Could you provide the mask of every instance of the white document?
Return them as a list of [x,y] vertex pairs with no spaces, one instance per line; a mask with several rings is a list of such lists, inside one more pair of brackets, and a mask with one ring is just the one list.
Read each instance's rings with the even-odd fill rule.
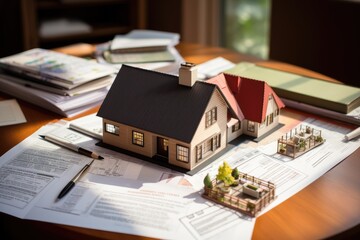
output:
[[[175,59],[175,62],[157,62],[143,63],[139,63],[125,64],[127,65],[140,68],[158,71],[174,75],[178,75],[178,71],[180,67],[181,63],[185,62],[185,61],[178,51],[177,51],[175,47],[168,46],[168,51],[172,54]],[[102,64],[109,65],[117,69],[118,70],[121,68],[122,64],[113,64],[106,61],[103,55],[104,51],[108,50],[110,43],[106,43],[98,45],[97,46],[95,56],[97,61]]]
[[[164,239],[196,239],[211,238],[216,239],[220,236],[227,236],[230,240],[234,232],[238,233],[237,237],[250,239],[255,221],[235,212],[229,212],[227,208],[215,206],[202,198],[198,193],[200,189],[193,186],[189,176],[122,154],[96,146],[96,140],[66,128],[60,123],[45,126],[1,157],[0,162],[0,173],[6,177],[0,180],[0,211],[17,217],[97,229],[141,235]],[[106,159],[96,160],[87,172],[67,195],[60,200],[56,201],[57,196],[61,190],[74,175],[91,159],[70,150],[63,148],[41,139],[38,135],[50,132],[58,137],[99,153]],[[205,219],[213,227],[204,233],[200,225]],[[221,221],[220,216],[227,217],[227,221]],[[216,212],[217,219],[212,218]]]
[[161,47],[174,46],[179,43],[180,35],[177,33],[165,32],[161,31],[149,30],[137,29],[139,30],[133,30],[127,34],[121,35],[116,35],[111,43],[110,50],[127,49],[136,48],[157,47]]
[[91,136],[100,140],[102,139],[102,130],[103,132],[102,123],[102,118],[95,115],[98,113],[94,113],[71,121],[69,126],[70,128],[83,133],[87,135]]
[[114,69],[85,59],[45,49],[35,48],[17,54],[2,58],[0,58],[1,68],[7,69],[20,74],[24,76],[28,76],[36,79],[39,81],[43,81],[53,83],[53,84],[69,88],[69,89],[74,85],[76,86],[81,83],[84,83],[104,77],[115,73]]
[[9,81],[6,76],[7,75],[0,74],[0,89],[1,91],[16,97],[18,98],[59,114],[66,117],[71,117],[77,114],[79,114],[95,106],[100,105],[103,100],[108,92],[108,88],[104,88],[90,92],[81,94],[76,96],[64,96],[52,93],[29,87]]
[[0,126],[3,126],[17,124],[26,122],[26,119],[19,105],[16,100],[17,99],[12,99],[10,100],[4,100],[0,101]]
[[[44,127],[1,157],[0,162],[0,172],[5,177],[0,180],[0,211],[18,217],[96,229],[140,235],[164,239],[250,239],[253,231],[256,218],[251,218],[205,199],[201,197],[204,176],[208,173],[214,178],[219,165],[225,160],[232,166],[257,177],[274,182],[277,187],[276,191],[277,199],[263,210],[262,214],[304,188],[357,149],[360,145],[359,139],[348,142],[343,141],[344,134],[348,133],[350,129],[307,118],[306,124],[321,130],[326,142],[294,160],[276,154],[276,142],[257,148],[238,146],[229,151],[208,167],[192,177],[116,152],[96,146],[96,140],[66,128],[59,123]],[[101,154],[106,159],[95,161],[88,171],[68,194],[59,201],[55,201],[60,191],[82,166],[91,160],[87,157],[55,145],[40,139],[37,135],[51,130],[55,135]]]
[[198,69],[198,78],[203,80],[206,79],[213,77],[235,66],[235,64],[228,60],[222,57],[218,57],[197,65]]

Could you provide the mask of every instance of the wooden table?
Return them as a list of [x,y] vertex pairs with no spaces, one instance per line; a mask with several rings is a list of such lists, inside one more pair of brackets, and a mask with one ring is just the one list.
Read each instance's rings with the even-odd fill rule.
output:
[[[360,180],[359,176],[360,164],[360,148],[335,167],[304,189],[267,213],[257,218],[253,235],[253,239],[315,239],[326,238],[334,235],[338,238],[360,236]],[[139,239],[149,239],[145,237],[82,228],[20,219],[0,213],[0,227],[2,239],[24,238],[47,239]],[[27,123],[10,126],[0,127],[0,134],[2,138],[0,146],[0,154],[3,154],[42,126],[49,122],[62,118],[60,116],[23,101],[18,100],[27,120]],[[221,56],[233,62],[248,61],[260,63],[259,59],[234,52],[226,49],[193,44],[181,43],[176,47],[187,62],[199,63]],[[335,80],[317,73],[298,67],[278,62],[266,61],[261,64],[276,68],[331,81]],[[65,48],[59,50],[79,55],[93,51],[93,47],[89,45],[81,45],[74,48]],[[0,99],[8,99],[12,97],[0,92]],[[80,115],[81,116],[98,111],[98,107]],[[285,110],[298,114],[311,115],[289,109]],[[347,125],[333,120],[327,120],[338,124]]]

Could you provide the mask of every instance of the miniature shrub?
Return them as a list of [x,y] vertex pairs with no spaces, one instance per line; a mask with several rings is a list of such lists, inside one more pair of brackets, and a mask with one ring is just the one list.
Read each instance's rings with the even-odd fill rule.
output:
[[253,211],[255,209],[255,205],[253,203],[249,202],[247,204],[247,208],[251,211]]
[[210,178],[209,174],[207,174],[204,179],[203,182],[205,186],[206,187],[212,189],[213,187],[212,182]]
[[239,182],[238,181],[234,181],[231,185],[231,186],[235,187],[239,185]]
[[286,147],[285,149],[286,145],[281,143],[280,146],[280,152],[282,153],[286,151]]
[[231,175],[237,180],[238,178],[239,180],[239,172],[237,168],[234,168],[232,171]]
[[259,188],[253,185],[249,184],[247,185],[246,186],[246,187],[255,191]]
[[305,141],[301,139],[299,143],[300,148],[305,148],[306,146],[306,142]]
[[315,141],[320,142],[324,141],[322,140],[324,139],[320,136],[317,136],[315,140]]

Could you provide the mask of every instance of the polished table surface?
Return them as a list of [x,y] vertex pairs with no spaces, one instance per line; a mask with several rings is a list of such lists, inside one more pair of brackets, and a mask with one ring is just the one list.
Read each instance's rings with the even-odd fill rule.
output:
[[[354,237],[360,234],[359,226],[360,220],[360,179],[359,175],[360,165],[360,147],[354,153],[311,184],[287,200],[270,211],[257,218],[253,235],[253,239],[318,239],[331,237],[340,238]],[[2,239],[34,238],[40,239],[149,239],[144,237],[75,227],[20,219],[0,213],[0,227]],[[198,64],[216,57],[221,56],[233,62],[247,61],[254,62],[274,68],[331,81],[335,80],[320,74],[288,64],[271,61],[261,61],[257,58],[238,53],[227,49],[186,43],[181,43],[176,47],[186,61]],[[62,119],[61,116],[26,102],[18,100],[28,123],[9,126],[0,127],[1,142],[0,147],[0,156],[41,127],[51,121]],[[77,55],[85,55],[93,51],[93,46],[84,44],[57,50]],[[309,116],[322,118],[290,109],[285,109],[285,111],[296,116]],[[0,100],[12,98],[12,97],[0,92]],[[355,128],[355,126],[331,120],[324,120]],[[77,117],[95,112],[99,109],[97,107]]]

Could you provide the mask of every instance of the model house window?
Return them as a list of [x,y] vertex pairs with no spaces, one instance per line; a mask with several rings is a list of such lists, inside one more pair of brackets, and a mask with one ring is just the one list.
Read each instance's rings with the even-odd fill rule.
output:
[[210,140],[209,138],[206,142],[205,140],[204,149],[204,154],[213,150],[213,139],[211,138]]
[[266,119],[267,123],[266,126],[267,124],[267,126],[273,123],[273,113],[269,114],[267,117],[267,121]]
[[232,132],[234,132],[238,131],[241,127],[240,122],[237,122],[236,124],[232,126]]
[[275,111],[275,116],[278,116],[279,115],[279,111],[278,107]]
[[221,134],[218,134],[208,139],[196,146],[196,159],[197,161],[202,159],[204,157],[210,156],[214,151],[220,147],[221,143]]
[[215,150],[219,148],[221,144],[221,134],[219,134],[214,137],[213,138],[213,150]]
[[203,152],[202,149],[202,145],[198,145],[197,147],[196,145],[196,160],[201,160],[203,155],[202,152]]
[[208,127],[215,123],[217,120],[217,108],[215,107],[213,108],[207,112],[206,113],[205,119],[206,123],[206,127]]
[[105,125],[105,131],[112,134],[119,135],[119,127],[115,125],[107,123]]
[[248,125],[247,130],[250,132],[254,132],[255,130],[255,122],[251,121],[248,121]]
[[143,147],[144,145],[144,134],[136,131],[133,131],[132,134],[132,143],[136,145],[141,146]]
[[184,162],[189,162],[189,148],[179,145],[177,145],[177,150],[176,154],[177,156],[177,160]]

